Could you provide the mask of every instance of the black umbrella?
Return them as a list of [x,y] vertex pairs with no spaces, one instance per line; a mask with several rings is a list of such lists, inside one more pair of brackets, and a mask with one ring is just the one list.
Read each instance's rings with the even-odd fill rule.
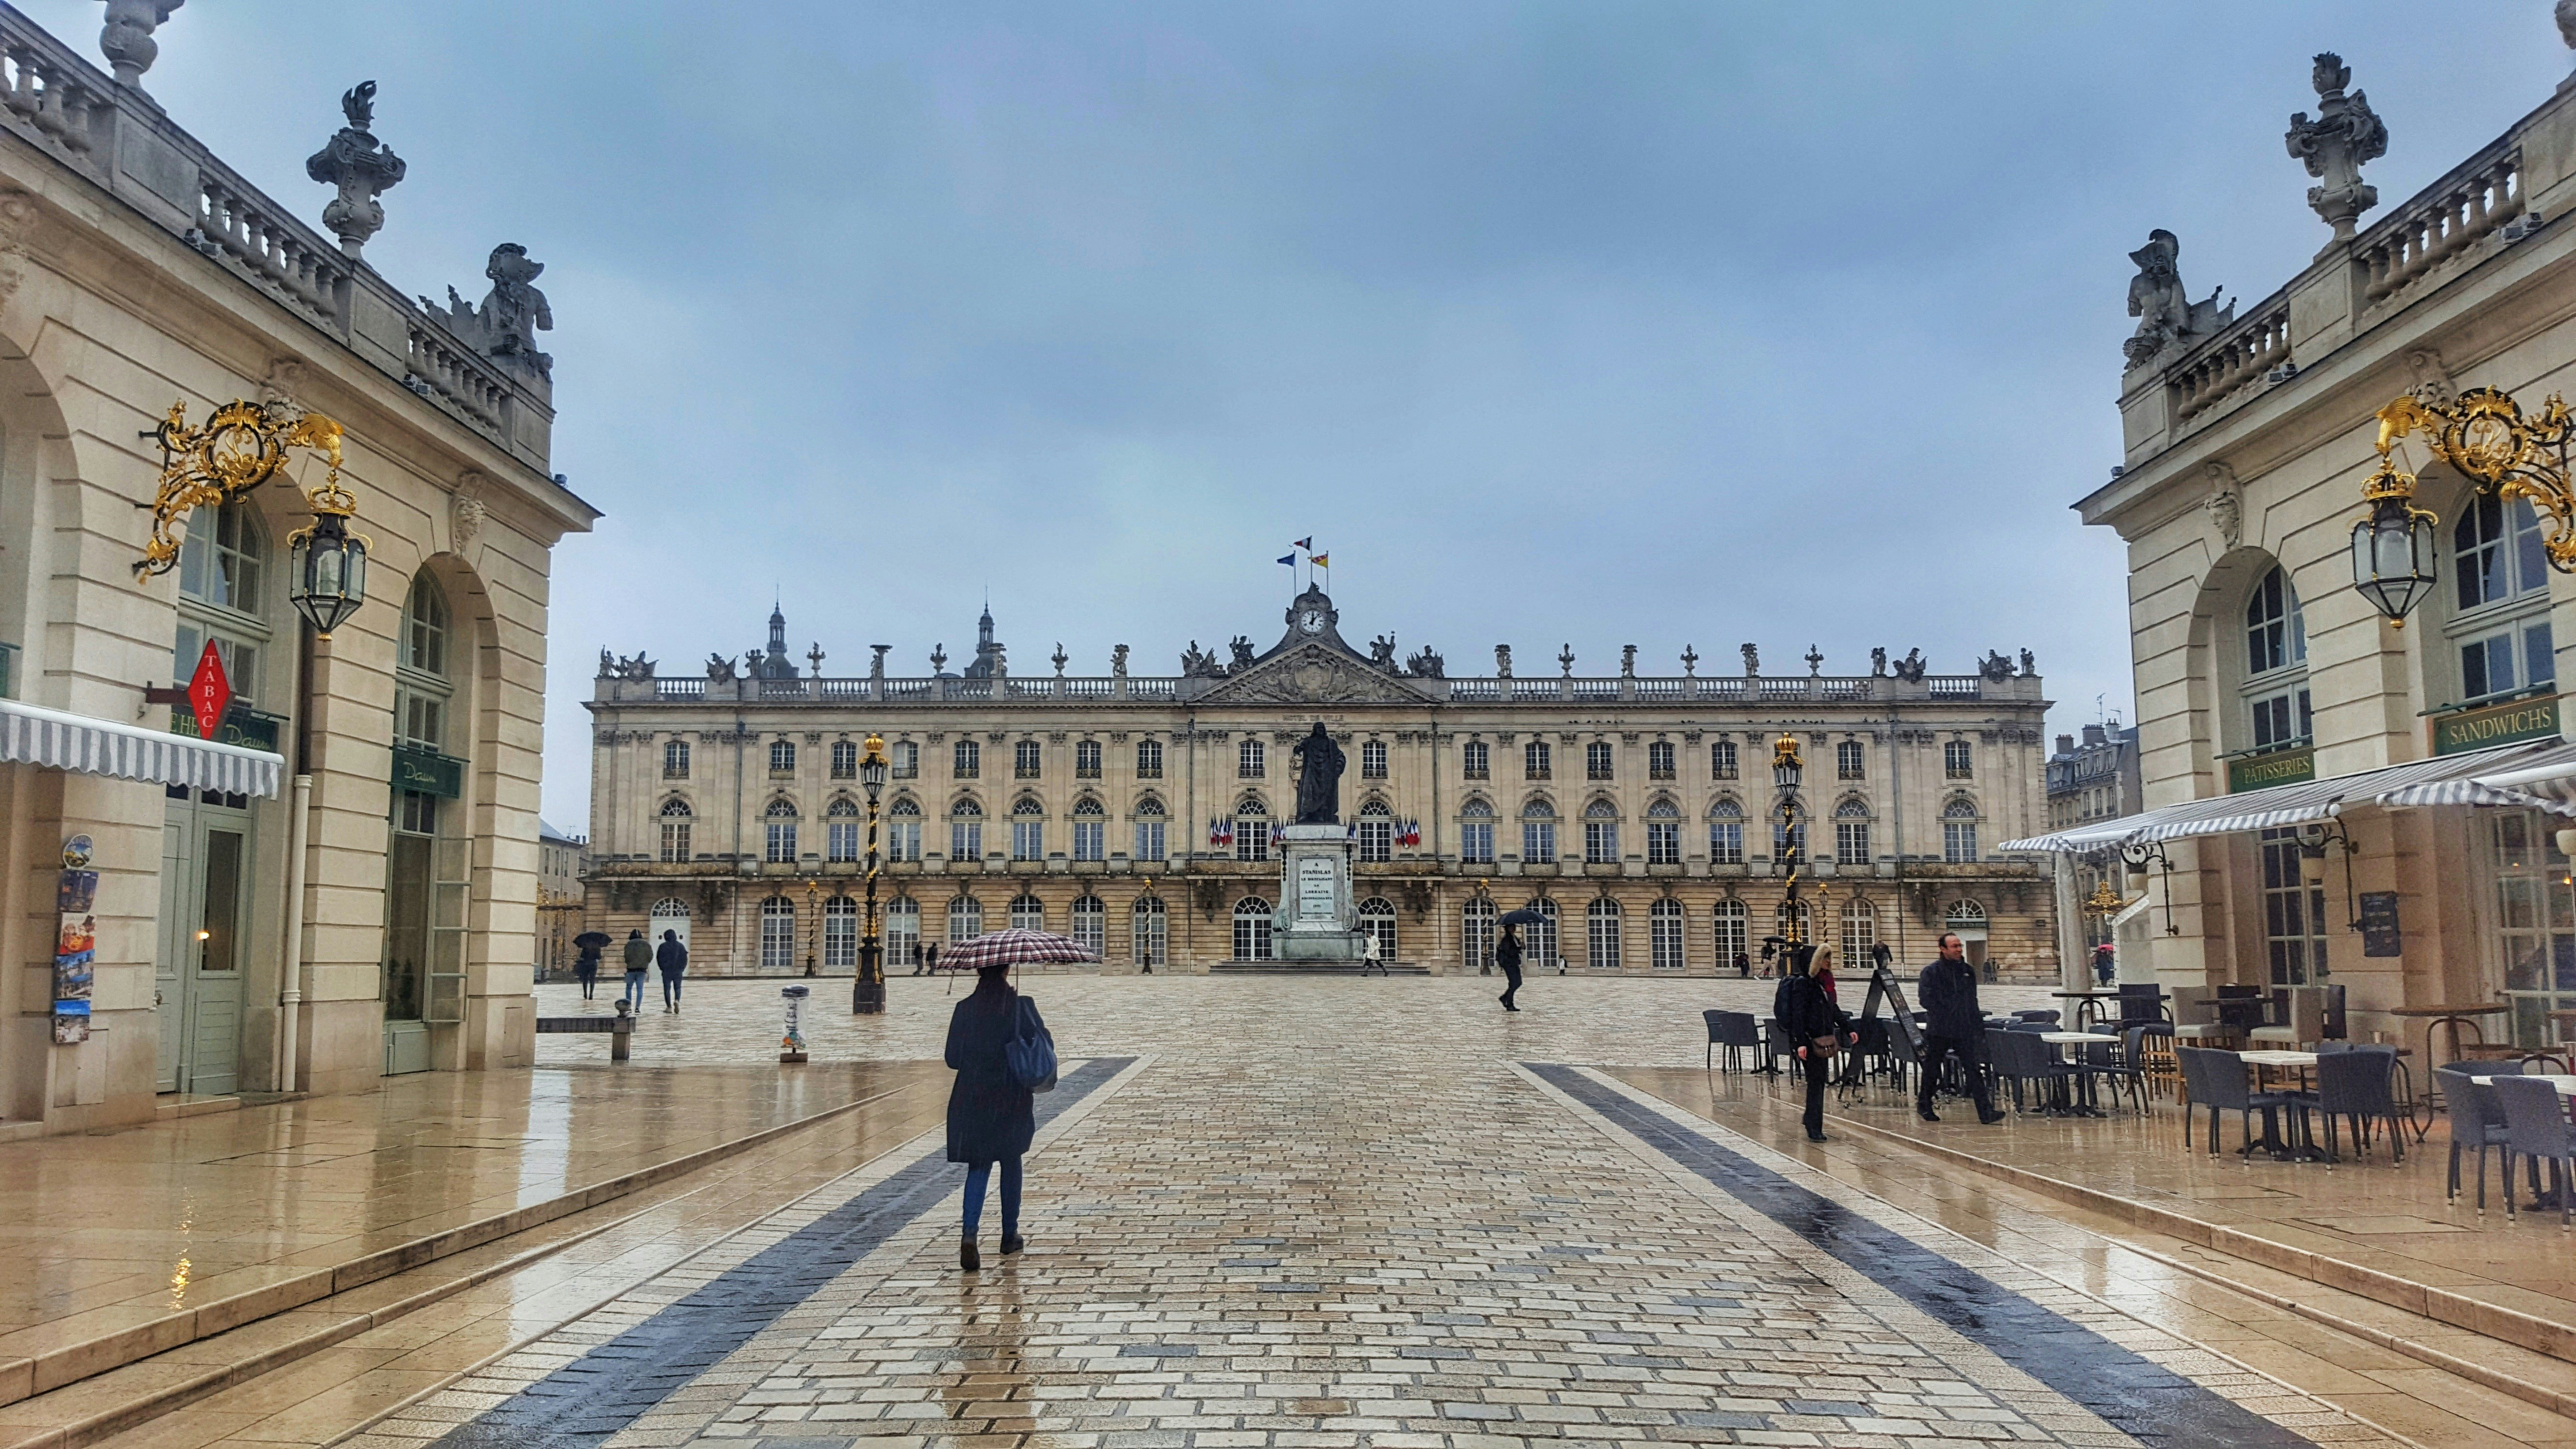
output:
[[604,949],[612,944],[612,938],[605,934],[597,931],[586,931],[575,937],[573,943],[577,949],[594,950]]
[[1504,926],[1538,925],[1545,922],[1548,918],[1537,909],[1524,907],[1504,914],[1498,918],[1497,925]]

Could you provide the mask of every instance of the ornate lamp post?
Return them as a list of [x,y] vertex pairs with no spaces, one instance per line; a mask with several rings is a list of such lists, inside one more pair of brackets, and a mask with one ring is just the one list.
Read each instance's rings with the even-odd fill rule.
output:
[[822,928],[819,881],[809,878],[806,882],[808,901],[809,940],[802,974],[808,978],[817,976],[817,945]]
[[2444,404],[2403,394],[2379,410],[2378,466],[2363,486],[2370,512],[2354,527],[2351,546],[2355,585],[2395,627],[2437,583],[2436,516],[2412,503],[2417,476],[2397,466],[2393,452],[2408,435],[2421,432],[2430,451],[2468,477],[2481,497],[2527,501],[2549,521],[2542,547],[2552,569],[2576,573],[2576,487],[2571,487],[2569,447],[2576,434],[2576,419],[2558,395],[2550,395],[2540,416],[2526,420],[2509,394],[2477,387]]
[[1787,946],[1803,945],[1807,934],[1802,925],[1799,904],[1799,876],[1802,857],[1799,841],[1799,804],[1797,793],[1802,779],[1803,767],[1799,743],[1794,735],[1785,732],[1774,741],[1774,781],[1782,793],[1778,808],[1782,829],[1781,860],[1787,870],[1785,905],[1781,927]]
[[853,993],[853,1014],[882,1014],[886,1009],[886,987],[883,973],[877,914],[877,887],[880,868],[879,831],[881,796],[890,771],[881,736],[869,735],[858,771],[868,808],[864,921]]

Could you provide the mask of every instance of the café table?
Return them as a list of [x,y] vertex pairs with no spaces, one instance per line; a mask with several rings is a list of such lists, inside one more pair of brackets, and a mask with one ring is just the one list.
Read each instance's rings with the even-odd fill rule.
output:
[[[2056,1031],[2037,1033],[2042,1042],[2058,1047],[2099,1043],[2117,1044],[2122,1039],[2119,1035],[2082,1031]],[[2086,1115],[2100,1115],[2090,1072],[2078,1074],[2077,1081],[2082,1104],[2077,1110]]]
[[[2510,1009],[2506,1003],[2499,1001],[2421,1005],[2392,1008],[2390,1014],[2398,1017],[2425,1020],[2425,1052],[2428,1063],[2437,1064],[2461,1059],[2461,1028],[2465,1024],[2483,1039],[2483,1029],[2475,1019],[2479,1017],[2503,1014]],[[2445,1026],[2449,1026],[2452,1051],[2449,1057],[2435,1056],[2432,1044],[2435,1032]]]
[[[2244,1151],[2249,1154],[2258,1148],[2270,1151],[2277,1160],[2322,1160],[2326,1155],[2311,1142],[2303,1142],[2295,1147],[2282,1141],[2279,1135],[2275,1109],[2265,1109],[2263,1138],[2258,1142],[2249,1144]],[[2289,1050],[2249,1050],[2237,1054],[2241,1062],[2258,1069],[2257,1086],[2259,1090],[2261,1069],[2297,1070],[2303,1073],[2316,1066],[2318,1053]]]
[[2061,990],[2050,993],[2053,998],[2074,1001],[2074,1020],[2071,1024],[2076,1030],[2087,1030],[2099,1025],[2100,1003],[2103,999],[2117,1000],[2121,993],[2115,988],[2093,988],[2095,989]]

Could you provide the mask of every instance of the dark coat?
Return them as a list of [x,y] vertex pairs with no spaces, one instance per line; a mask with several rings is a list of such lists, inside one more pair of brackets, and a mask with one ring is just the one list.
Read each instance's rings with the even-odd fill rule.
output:
[[642,972],[650,965],[653,958],[653,948],[651,943],[638,936],[631,936],[624,946],[622,957],[625,970],[629,972]]
[[688,959],[687,947],[675,939],[663,941],[656,949],[655,959],[661,971],[666,974],[678,974],[684,970]]
[[1774,1015],[1781,1023],[1784,1036],[1794,1045],[1810,1045],[1818,1038],[1841,1035],[1845,1028],[1846,1018],[1812,975],[1793,974],[1783,978],[1775,993]]
[[1032,1090],[1012,1084],[1004,1053],[1015,1033],[1022,999],[1013,989],[988,990],[980,987],[956,1003],[945,1047],[945,1061],[957,1074],[947,1108],[947,1160],[971,1165],[1019,1158],[1027,1152],[1035,1133]]
[[1523,956],[1522,948],[1518,936],[1505,936],[1494,948],[1494,958],[1496,965],[1507,971],[1516,969],[1522,964]]
[[1918,1002],[1926,1017],[1925,1027],[1928,1035],[1972,1041],[1979,1038],[1984,1028],[1974,969],[1963,960],[1956,962],[1938,958],[1922,969],[1918,982]]

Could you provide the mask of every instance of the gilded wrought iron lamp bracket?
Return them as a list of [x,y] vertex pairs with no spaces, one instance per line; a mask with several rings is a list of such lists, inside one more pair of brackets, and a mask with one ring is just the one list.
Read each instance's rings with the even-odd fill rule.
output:
[[2401,628],[2405,614],[2432,584],[2433,557],[2420,545],[2411,550],[2417,560],[2406,574],[2388,574],[2378,565],[2391,561],[2398,538],[2428,538],[2437,516],[2414,505],[2417,476],[2398,464],[2397,449],[2406,438],[2420,434],[2429,452],[2467,478],[2481,497],[2528,501],[2547,521],[2541,547],[2552,569],[2564,573],[2576,572],[2576,481],[2571,481],[2570,444],[2576,441],[2576,420],[2560,395],[2551,393],[2537,416],[2526,417],[2512,397],[2498,388],[2469,388],[2450,401],[2428,401],[2412,393],[2395,398],[2378,411],[2377,465],[2362,489],[2369,512],[2355,525],[2354,550],[2356,581],[2392,623]]
[[355,500],[340,483],[343,429],[337,422],[319,413],[299,411],[280,404],[235,400],[216,407],[201,427],[189,426],[185,400],[175,402],[161,424],[141,435],[159,442],[164,459],[152,503],[153,528],[142,557],[132,566],[138,580],[165,572],[176,563],[182,546],[176,531],[197,508],[237,499],[279,474],[297,447],[319,453],[329,465],[325,482],[305,495],[315,515],[346,519],[356,512]]
[[[2301,827],[2297,842],[2302,853],[2302,860],[2317,860],[2321,877],[2324,859],[2329,848],[2339,849],[2344,858],[2347,900],[2348,930],[2357,933],[2363,929],[2358,917],[2357,900],[2352,874],[2352,858],[2357,849],[2348,832],[2338,818]],[[2312,884],[2322,885],[2322,879]]]

